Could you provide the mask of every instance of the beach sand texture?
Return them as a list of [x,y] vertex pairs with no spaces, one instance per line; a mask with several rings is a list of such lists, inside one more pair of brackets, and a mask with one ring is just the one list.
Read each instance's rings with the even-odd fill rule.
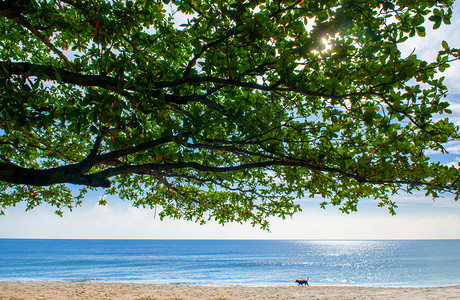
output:
[[170,285],[143,284],[125,283],[74,283],[52,282],[0,282],[0,299],[145,299],[162,299],[185,299],[258,299],[365,299],[460,299],[460,286],[444,287],[402,288],[362,287],[294,286],[272,287],[222,287],[200,286]]

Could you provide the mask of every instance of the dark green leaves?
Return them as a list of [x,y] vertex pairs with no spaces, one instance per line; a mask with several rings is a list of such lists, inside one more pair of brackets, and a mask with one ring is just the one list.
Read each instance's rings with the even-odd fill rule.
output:
[[80,203],[81,196],[74,197],[63,184],[72,183],[93,187],[113,185],[106,191],[141,207],[158,208],[160,217],[183,218],[203,223],[211,219],[220,222],[249,222],[267,229],[269,216],[287,217],[299,210],[295,198],[317,195],[346,213],[358,210],[359,198],[375,198],[393,214],[397,205],[389,197],[401,190],[423,189],[434,198],[445,192],[460,194],[457,184],[458,169],[430,162],[426,151],[444,151],[444,143],[458,137],[458,127],[438,115],[450,113],[443,77],[436,76],[458,60],[460,52],[443,41],[436,62],[425,62],[415,55],[403,56],[399,47],[416,35],[424,38],[426,21],[432,21],[434,29],[451,22],[450,2],[424,1],[403,2],[383,1],[308,1],[300,3],[277,1],[162,1],[111,1],[31,1],[19,18],[4,16],[0,28],[0,155],[6,171],[17,165],[27,171],[43,171],[41,176],[17,176],[12,180],[9,172],[0,173],[2,207],[13,206],[24,198],[30,209],[44,202],[55,205],[60,215],[64,207],[71,208]]

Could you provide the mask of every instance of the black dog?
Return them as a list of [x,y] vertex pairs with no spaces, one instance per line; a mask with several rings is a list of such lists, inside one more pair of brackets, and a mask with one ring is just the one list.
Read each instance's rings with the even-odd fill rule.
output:
[[298,286],[302,285],[306,285],[309,286],[308,281],[308,277],[307,280],[297,280],[294,282],[298,283]]

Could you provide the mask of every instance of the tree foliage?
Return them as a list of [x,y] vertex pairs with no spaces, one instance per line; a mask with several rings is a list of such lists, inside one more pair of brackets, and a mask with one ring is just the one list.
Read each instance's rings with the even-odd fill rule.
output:
[[[444,116],[449,113],[446,88],[438,74],[459,58],[459,51],[442,42],[437,60],[433,62],[421,61],[415,54],[403,55],[400,50],[402,44],[412,37],[425,35],[425,26],[440,27],[442,23],[450,24],[452,1],[370,0],[231,1],[197,0],[185,1],[9,0],[0,2],[0,204],[4,208],[26,201],[28,210],[44,202],[57,207],[57,212],[80,205],[87,188],[102,188],[141,207],[161,207],[159,215],[205,222],[213,218],[219,222],[248,221],[266,228],[268,216],[286,217],[299,210],[296,198],[319,196],[325,199],[321,206],[331,204],[348,213],[356,210],[359,199],[374,198],[393,213],[396,206],[390,197],[400,191],[423,190],[434,198],[444,191],[459,195],[460,168],[430,161],[426,154],[432,151],[445,152],[445,143],[458,138],[458,128]],[[70,184],[83,186],[78,193]]]

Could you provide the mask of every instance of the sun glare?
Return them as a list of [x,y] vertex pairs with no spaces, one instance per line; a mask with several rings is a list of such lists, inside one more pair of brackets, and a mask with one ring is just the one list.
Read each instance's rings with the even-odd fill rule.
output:
[[325,48],[323,51],[329,52],[328,51],[332,50],[332,44],[331,44],[329,39],[327,38],[322,38],[323,46],[324,44]]

